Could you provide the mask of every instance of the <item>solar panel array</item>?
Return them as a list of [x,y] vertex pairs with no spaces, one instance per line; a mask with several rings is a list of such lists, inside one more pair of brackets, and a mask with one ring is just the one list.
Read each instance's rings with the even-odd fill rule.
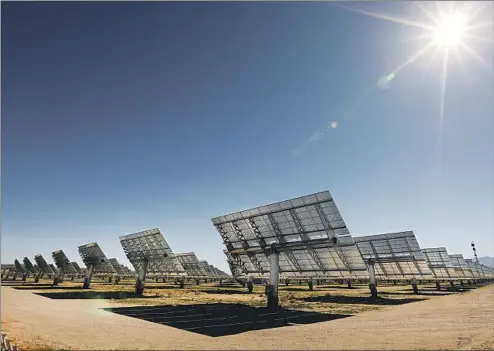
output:
[[471,278],[469,279],[474,278],[474,274],[473,273],[461,254],[451,254],[453,255],[449,255],[455,271],[458,278],[467,278],[465,279]]
[[59,270],[56,272],[59,273],[63,274],[74,275],[78,273],[72,265],[70,261],[62,250],[57,250],[52,253],[53,260],[58,268]]
[[474,263],[472,259],[464,259],[465,263],[474,278],[484,278],[485,276],[485,274],[482,267],[479,263],[475,262]]
[[387,279],[401,279],[422,278],[420,279],[432,278],[432,273],[421,250],[417,240],[413,231],[404,231],[406,232],[392,233],[355,237],[353,238],[365,262],[368,262],[371,258],[375,263],[375,269],[376,277]]
[[128,275],[124,268],[118,261],[116,258],[111,258],[110,257],[109,262],[115,270],[118,275],[121,276],[126,276]]
[[115,274],[116,272],[97,243],[93,241],[93,243],[86,244],[78,247],[79,253],[83,261],[87,268],[93,265],[95,274]]
[[240,265],[244,274],[263,274],[269,272],[270,266],[267,250],[273,243],[281,247],[279,261],[279,271],[287,276],[295,276],[364,277],[368,275],[366,266],[329,192],[323,192],[280,202],[214,218],[212,220],[234,262]]
[[19,273],[25,274],[26,272],[26,270],[25,269],[17,259],[16,258],[14,262],[15,268],[15,270]]
[[37,254],[39,255],[35,255],[34,259],[36,263],[36,264],[43,274],[54,274],[55,272],[48,264],[44,258],[41,254]]
[[128,259],[138,273],[142,266],[144,261],[148,261],[148,273],[152,274],[171,275],[185,275],[185,270],[178,259],[174,254],[158,228],[148,230],[120,237],[121,244]]
[[430,248],[422,249],[422,251],[431,270],[432,270],[433,274],[436,279],[452,279],[458,276],[455,270],[452,262],[446,248],[444,247],[439,247],[437,248]]
[[82,275],[82,271],[80,267],[77,262],[73,261],[72,263],[71,261],[72,266],[73,266],[77,273],[77,274]]
[[187,276],[198,278],[208,277],[209,275],[205,268],[199,261],[196,256],[192,251],[187,253],[179,253],[175,254],[182,266],[185,270]]
[[24,257],[23,261],[24,265],[25,268],[27,272],[35,274],[39,273],[38,272],[38,271],[33,265],[29,259],[28,257]]

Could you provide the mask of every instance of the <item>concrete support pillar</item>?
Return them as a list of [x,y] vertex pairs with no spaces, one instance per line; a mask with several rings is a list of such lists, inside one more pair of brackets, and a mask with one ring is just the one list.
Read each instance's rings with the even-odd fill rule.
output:
[[436,288],[439,292],[441,290],[441,286],[439,281],[436,281],[435,285],[436,283]]
[[279,270],[279,258],[280,252],[273,250],[270,255],[270,278],[269,283],[266,287],[267,303],[267,307],[270,309],[277,309],[279,301],[278,294]]
[[397,285],[397,281],[395,280],[393,280],[393,285]]
[[377,296],[377,286],[376,282],[375,271],[374,262],[370,260],[368,268],[369,274],[369,287],[371,292],[371,296],[374,298],[378,297]]
[[145,281],[147,273],[148,265],[149,262],[146,260],[144,260],[141,265],[138,273],[138,277],[136,281],[136,294],[140,295],[143,293],[145,285]]
[[196,279],[195,283],[197,284],[195,285],[200,285],[200,279]]
[[248,291],[250,293],[254,292],[253,291],[253,278],[250,276],[248,276],[247,279],[247,285],[246,283]]
[[285,279],[285,285],[288,286],[289,284],[289,279]]
[[91,280],[94,272],[94,265],[90,265],[87,269],[86,274],[83,285],[83,289],[88,289],[90,285]]
[[455,288],[455,285],[453,280],[450,280],[450,288],[453,289]]
[[418,294],[419,292],[416,280],[414,277],[411,281],[412,288],[414,292],[414,294]]
[[347,282],[347,286],[349,289],[352,288],[352,280],[351,279],[347,279],[346,282]]
[[180,277],[179,279],[179,283],[180,287],[181,288],[183,289],[185,285],[185,279],[184,277]]

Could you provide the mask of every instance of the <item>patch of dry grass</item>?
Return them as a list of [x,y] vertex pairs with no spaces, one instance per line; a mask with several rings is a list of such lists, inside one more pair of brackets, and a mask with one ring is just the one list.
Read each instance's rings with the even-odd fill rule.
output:
[[[355,285],[351,290],[341,285],[315,285],[313,291],[309,290],[307,285],[279,285],[279,292],[280,305],[286,308],[317,312],[353,315],[362,312],[383,309],[393,305],[428,299],[432,296],[414,295],[409,286],[400,285],[380,286],[379,291],[381,299],[377,302],[369,301],[369,291],[366,285]],[[264,293],[264,286],[254,286],[253,294],[248,294],[246,288],[231,286],[220,286],[215,283],[196,285],[188,284],[182,289],[172,283],[156,283],[152,281],[146,283],[146,287],[142,297],[113,298],[106,300],[112,305],[118,306],[127,305],[177,305],[223,303],[244,304],[251,306],[265,306],[266,300]],[[134,281],[124,280],[119,285],[93,281],[89,290],[73,289],[81,286],[82,282],[64,282],[59,286],[53,289],[45,289],[41,292],[58,293],[65,293],[90,291],[95,292],[123,292],[131,295],[134,291]],[[420,286],[421,289],[431,289],[431,286]]]

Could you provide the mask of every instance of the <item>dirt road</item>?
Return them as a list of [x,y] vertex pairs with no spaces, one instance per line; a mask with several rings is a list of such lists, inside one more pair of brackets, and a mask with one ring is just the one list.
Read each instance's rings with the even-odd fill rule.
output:
[[220,337],[211,337],[105,311],[99,309],[110,305],[103,300],[58,300],[42,297],[29,292],[1,286],[2,327],[21,348],[38,347],[73,349],[233,349],[423,349],[494,349],[494,286],[492,285],[461,294],[434,297],[429,300],[402,305],[386,307],[385,311],[373,311],[361,313],[353,317],[307,325],[300,325],[254,331]]

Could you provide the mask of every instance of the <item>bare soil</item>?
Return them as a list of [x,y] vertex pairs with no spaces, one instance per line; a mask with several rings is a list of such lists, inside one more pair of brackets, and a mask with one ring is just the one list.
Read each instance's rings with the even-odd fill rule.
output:
[[[149,350],[168,349],[375,349],[494,349],[494,285],[456,292],[435,291],[432,286],[420,286],[420,295],[414,295],[410,286],[379,286],[380,299],[370,300],[367,286],[357,286],[352,289],[336,285],[315,286],[314,291],[309,291],[307,286],[280,286],[280,303],[285,309],[273,315],[260,308],[266,304],[263,287],[256,287],[253,294],[247,294],[245,288],[217,286],[213,284],[187,285],[183,290],[172,284],[147,284],[144,296],[138,297],[133,294],[133,282],[125,282],[119,285],[93,283],[90,289],[82,290],[79,283],[64,282],[61,286],[53,288],[48,285],[1,286],[2,328],[21,349],[145,349]],[[210,328],[217,320],[222,320],[218,327]]]

